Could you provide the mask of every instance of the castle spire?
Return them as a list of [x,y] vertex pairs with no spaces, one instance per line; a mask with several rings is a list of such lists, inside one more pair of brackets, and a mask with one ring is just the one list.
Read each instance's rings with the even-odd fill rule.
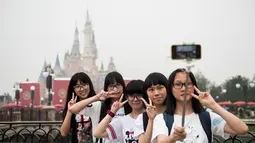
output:
[[102,61],[101,64],[100,71],[104,71],[104,66]]
[[78,57],[82,54],[80,54],[79,43],[79,34],[77,26],[76,25],[74,39],[73,46],[71,52],[72,53],[69,55],[73,56]]
[[55,63],[55,68],[61,68],[58,54],[57,55]]
[[89,11],[87,9],[86,16],[86,23],[91,23],[89,13]]
[[110,57],[110,61],[108,65],[108,71],[110,72],[111,71],[115,71],[116,69],[113,59],[113,57]]

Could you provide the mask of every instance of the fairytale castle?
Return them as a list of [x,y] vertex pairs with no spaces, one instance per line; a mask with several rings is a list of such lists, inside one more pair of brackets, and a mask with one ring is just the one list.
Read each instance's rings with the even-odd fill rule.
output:
[[[60,63],[59,56],[57,55],[54,67],[53,67],[49,64],[47,64],[45,60],[43,67],[43,68],[39,77],[40,93],[41,97],[46,98],[47,98],[46,93],[47,95],[46,90],[45,77],[43,76],[43,72],[44,72],[46,67],[52,67],[54,72],[55,78],[55,79],[60,78],[66,78],[70,79],[71,76],[77,72],[84,72],[89,75],[94,85],[95,90],[98,91],[102,89],[105,77],[108,72],[115,71],[116,69],[114,62],[112,57],[110,57],[110,61],[106,70],[102,62],[100,68],[96,65],[96,61],[98,57],[98,52],[95,40],[95,35],[94,31],[92,27],[91,20],[89,14],[87,10],[86,20],[83,31],[84,37],[84,46],[80,45],[78,28],[77,27],[75,28],[73,44],[72,47],[71,52],[67,51],[66,52],[64,56],[63,66],[60,65]],[[85,49],[83,53],[80,52],[80,48],[81,48]]]

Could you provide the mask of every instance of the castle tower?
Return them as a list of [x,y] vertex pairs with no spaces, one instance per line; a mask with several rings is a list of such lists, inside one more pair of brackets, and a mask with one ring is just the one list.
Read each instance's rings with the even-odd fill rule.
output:
[[80,51],[79,36],[78,28],[77,27],[75,28],[74,39],[72,49],[70,55],[69,52],[66,52],[64,59],[64,71],[66,72],[64,72],[67,77],[71,77],[74,73],[82,71],[82,69],[79,65],[81,64],[81,55]]
[[95,36],[94,32],[92,28],[91,20],[90,19],[89,13],[87,10],[87,19],[84,26],[84,32],[83,30],[84,36],[84,52],[82,58],[82,62],[85,66],[86,64],[85,71],[95,70],[99,70],[98,69],[96,65],[96,60],[98,55],[97,54],[97,50],[95,40]]
[[58,53],[57,55],[54,68],[53,71],[54,69],[54,73],[56,77],[65,77],[65,74],[61,67],[59,58]]
[[110,61],[108,65],[108,72],[116,71],[115,62],[114,64],[113,57],[112,58],[111,56]]
[[46,61],[44,61],[44,64],[40,73],[39,79],[38,80],[40,88],[40,92],[39,90],[40,94],[41,99],[42,98],[45,98],[46,92],[46,81],[44,75],[43,77],[43,72],[44,72],[47,65]]

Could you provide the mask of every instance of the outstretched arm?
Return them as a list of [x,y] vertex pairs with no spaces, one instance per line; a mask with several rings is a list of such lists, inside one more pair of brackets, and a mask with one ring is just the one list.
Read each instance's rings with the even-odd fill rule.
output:
[[216,102],[216,104],[212,106],[212,110],[223,118],[226,122],[224,129],[224,132],[231,134],[246,134],[248,131],[248,126],[240,119],[234,115],[223,108],[218,104]]
[[122,95],[119,101],[117,101],[113,103],[110,111],[108,111],[109,113],[104,118],[95,128],[93,132],[93,136],[95,136],[97,138],[103,138],[108,136],[107,132],[106,130],[110,123],[112,119],[116,113],[127,101],[125,101],[121,103],[123,96],[124,95]]
[[69,108],[73,106],[76,102],[77,98],[77,97],[78,96],[74,97],[74,92],[72,95],[72,99],[68,102],[67,107],[68,105],[68,109],[67,109],[65,117],[61,127],[61,135],[63,136],[67,136],[70,130],[71,122],[72,113],[69,111]]
[[200,103],[207,107],[211,109],[216,113],[222,117],[226,122],[224,129],[225,134],[226,133],[233,134],[244,134],[248,132],[248,126],[240,119],[231,113],[227,111],[223,108],[217,103],[215,101],[210,94],[211,93],[205,92],[201,92],[198,88],[194,86],[194,88],[197,92],[200,95],[191,94],[192,96],[200,101]]
[[71,107],[70,107],[69,111],[72,113],[76,113],[77,114],[78,113],[85,108],[86,108],[86,106],[94,102],[99,100],[98,96],[96,94],[95,96],[88,98],[78,102]]
[[157,113],[156,112],[156,107],[154,106],[152,106],[152,102],[150,98],[149,99],[149,105],[142,97],[142,100],[144,103],[146,107],[146,111],[148,116],[149,117],[148,122],[145,133],[141,134],[139,137],[139,143],[147,143],[151,142],[152,134],[153,126],[153,122],[155,117]]

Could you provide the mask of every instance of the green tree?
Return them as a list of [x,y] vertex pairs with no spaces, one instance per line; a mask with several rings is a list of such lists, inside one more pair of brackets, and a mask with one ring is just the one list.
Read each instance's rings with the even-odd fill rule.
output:
[[208,91],[210,89],[211,83],[202,73],[203,72],[198,71],[200,72],[197,72],[194,74],[197,81],[197,85],[200,90],[203,91]]
[[[245,101],[244,93],[245,89],[246,88],[243,88],[244,85],[248,85],[249,81],[250,82],[248,78],[240,75],[236,75],[238,76],[231,77],[231,78],[226,80],[223,85],[223,86],[227,91],[226,96],[226,100],[229,100],[233,102],[238,101]],[[236,89],[236,84],[238,83],[242,86],[238,89],[237,87]]]
[[210,93],[215,100],[216,102],[225,101],[226,101],[225,97],[225,93],[222,93],[222,87],[220,86],[216,86],[218,85],[213,84],[211,87]]

